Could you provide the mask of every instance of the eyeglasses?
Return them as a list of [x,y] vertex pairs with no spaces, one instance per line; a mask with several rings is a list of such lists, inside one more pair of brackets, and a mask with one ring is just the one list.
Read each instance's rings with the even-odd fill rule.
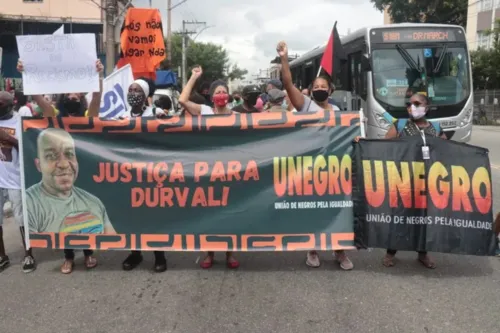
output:
[[413,105],[417,107],[421,106],[422,104],[421,102],[415,101],[413,102],[408,102],[407,101],[406,106],[409,107]]

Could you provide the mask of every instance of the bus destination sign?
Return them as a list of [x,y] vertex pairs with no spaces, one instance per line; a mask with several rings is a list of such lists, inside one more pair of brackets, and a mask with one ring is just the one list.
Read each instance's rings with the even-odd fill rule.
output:
[[372,30],[376,33],[371,35],[372,43],[405,43],[412,42],[410,43],[419,42],[450,42],[465,41],[465,37],[463,33],[460,33],[460,29],[445,29],[415,28],[402,28],[398,29],[382,29]]

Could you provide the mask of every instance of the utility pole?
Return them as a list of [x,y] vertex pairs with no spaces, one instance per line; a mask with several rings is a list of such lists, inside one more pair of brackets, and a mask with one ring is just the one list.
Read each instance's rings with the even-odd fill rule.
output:
[[188,0],[183,0],[176,4],[176,5],[172,6],[172,0],[168,0],[167,9],[167,21],[168,19],[167,26],[167,57],[168,63],[171,68],[172,64],[172,10],[179,6],[187,1]]
[[118,0],[106,0],[105,15],[106,13],[106,72],[109,76],[113,71],[115,65],[116,53],[115,28],[116,17],[118,13]]
[[172,56],[172,46],[171,48],[172,42],[171,43],[172,35],[172,1],[168,0],[167,11],[167,21],[168,19],[167,26],[167,62],[169,67],[171,66]]
[[187,65],[186,63],[187,39],[187,35],[191,35],[196,33],[196,31],[187,31],[186,29],[186,25],[206,25],[206,22],[192,21],[187,21],[183,20],[182,23],[182,77],[182,84],[183,88],[186,85],[187,81],[186,69]]

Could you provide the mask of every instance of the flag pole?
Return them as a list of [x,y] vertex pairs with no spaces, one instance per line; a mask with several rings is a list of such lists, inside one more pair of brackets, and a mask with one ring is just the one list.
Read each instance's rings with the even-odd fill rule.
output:
[[319,77],[322,69],[322,68],[320,65],[317,75],[317,77]]

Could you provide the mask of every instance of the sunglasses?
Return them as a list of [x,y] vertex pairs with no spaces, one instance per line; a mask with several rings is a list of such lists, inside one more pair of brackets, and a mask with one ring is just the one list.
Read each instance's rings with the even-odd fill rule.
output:
[[406,106],[409,107],[413,105],[417,107],[421,106],[422,104],[421,102],[415,101],[413,102],[408,102],[407,101]]

